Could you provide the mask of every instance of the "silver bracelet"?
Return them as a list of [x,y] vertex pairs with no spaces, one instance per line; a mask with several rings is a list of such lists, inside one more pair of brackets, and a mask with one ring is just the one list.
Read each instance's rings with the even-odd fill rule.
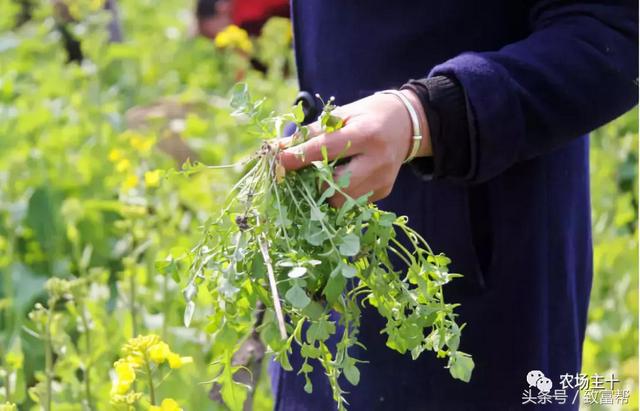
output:
[[422,139],[422,135],[418,113],[406,96],[397,90],[390,89],[377,92],[374,94],[391,94],[397,96],[402,102],[410,115],[412,126],[412,145],[408,156],[403,162],[406,163],[414,159],[419,150]]

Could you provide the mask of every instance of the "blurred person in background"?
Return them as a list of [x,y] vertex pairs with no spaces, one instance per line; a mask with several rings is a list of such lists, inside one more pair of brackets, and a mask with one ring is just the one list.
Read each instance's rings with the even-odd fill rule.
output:
[[196,6],[195,14],[196,22],[196,30],[197,34],[207,38],[214,39],[218,33],[228,26],[232,24],[231,11],[231,0],[198,0]]
[[289,0],[198,0],[196,7],[196,13],[197,30],[198,34],[208,38],[214,39],[217,34],[230,24],[234,24],[245,30],[251,35],[259,35],[262,27],[269,18],[274,16],[289,17]]

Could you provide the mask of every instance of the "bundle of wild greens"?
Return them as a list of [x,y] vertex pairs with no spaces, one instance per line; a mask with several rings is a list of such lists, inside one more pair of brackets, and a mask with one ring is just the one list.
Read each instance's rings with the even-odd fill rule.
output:
[[[278,160],[280,146],[276,139],[287,122],[298,123],[298,128],[291,145],[305,141],[308,131],[301,123],[303,114],[300,106],[294,107],[291,113],[276,116],[262,109],[261,101],[252,101],[245,85],[237,85],[234,91],[231,105],[265,141],[247,164],[246,171],[236,184],[221,215],[205,225],[203,239],[192,251],[191,280],[185,290],[187,300],[186,323],[190,321],[198,288],[206,287],[213,298],[216,313],[211,317],[210,329],[216,332],[216,350],[221,370],[216,380],[221,386],[221,396],[228,405],[240,404],[243,395],[232,375],[242,366],[231,359],[243,340],[251,334],[255,321],[253,314],[256,307],[266,307],[257,328],[261,338],[284,369],[291,370],[288,356],[294,343],[299,345],[303,363],[298,371],[306,380],[305,391],[313,391],[309,374],[318,363],[328,377],[338,409],[345,409],[346,403],[339,378],[342,374],[350,384],[357,385],[359,380],[358,363],[367,359],[352,357],[352,348],[357,344],[362,304],[371,304],[386,320],[387,346],[402,353],[409,351],[415,360],[423,351],[434,351],[446,364],[454,378],[469,381],[474,363],[469,355],[458,350],[462,327],[456,323],[455,304],[445,303],[442,287],[457,275],[448,272],[449,259],[441,254],[434,254],[425,240],[407,225],[407,218],[383,211],[367,201],[367,196],[352,198],[343,192],[349,183],[349,175],[334,179],[335,161],[318,161],[302,171],[285,172]],[[330,99],[319,120],[326,132],[341,128],[342,121],[330,113],[334,108]],[[347,197],[340,209],[330,207],[327,200],[337,192]],[[392,265],[392,255],[406,266],[400,271]],[[332,310],[339,313],[339,323],[334,322],[329,315]]]

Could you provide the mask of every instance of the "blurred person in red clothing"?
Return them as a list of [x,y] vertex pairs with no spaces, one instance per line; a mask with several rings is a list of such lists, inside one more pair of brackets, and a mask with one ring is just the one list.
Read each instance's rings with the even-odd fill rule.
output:
[[263,25],[269,18],[274,16],[289,17],[289,0],[198,0],[196,7],[197,33],[205,37],[213,39],[222,30],[230,24],[234,24],[244,29],[251,35],[258,35]]

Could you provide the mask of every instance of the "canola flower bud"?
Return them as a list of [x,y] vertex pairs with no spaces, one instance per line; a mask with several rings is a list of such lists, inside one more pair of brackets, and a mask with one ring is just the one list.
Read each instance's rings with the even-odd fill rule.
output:
[[128,362],[135,368],[141,367],[144,363],[144,358],[140,355],[129,355],[124,359]]
[[133,405],[141,398],[143,394],[139,392],[133,392],[133,391],[124,395],[116,394],[112,393],[111,400],[112,404],[120,404]]
[[179,405],[175,400],[170,398],[166,398],[161,402],[160,406],[156,406],[154,405],[150,406],[148,410],[151,411],[182,411],[182,409]]
[[183,357],[177,354],[172,352],[167,357],[167,358],[170,368],[175,369],[181,368],[183,365],[188,364],[193,362],[193,358],[189,356]]
[[162,364],[167,358],[172,353],[168,345],[164,342],[160,342],[150,347],[148,351],[150,359],[157,364]]

